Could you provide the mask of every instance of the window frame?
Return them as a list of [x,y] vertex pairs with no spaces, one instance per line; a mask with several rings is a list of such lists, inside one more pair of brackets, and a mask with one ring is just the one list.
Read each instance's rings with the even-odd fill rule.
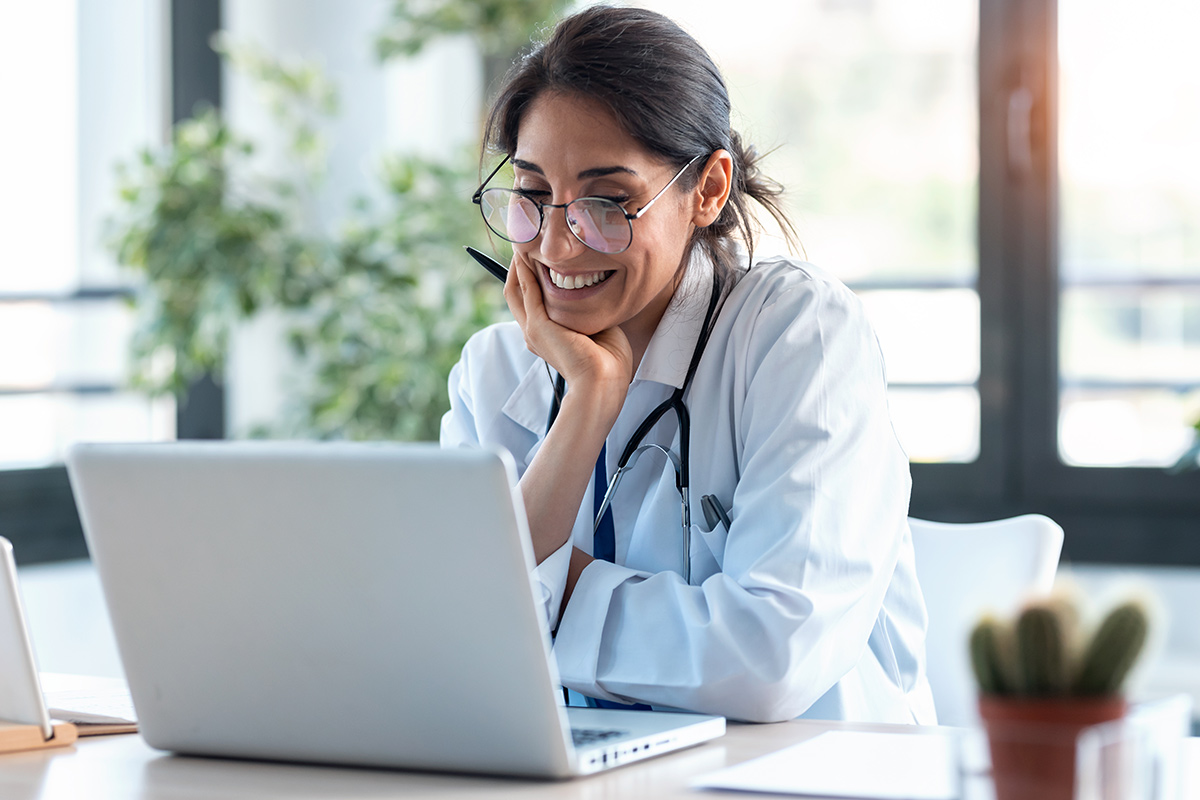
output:
[[[1056,520],[1065,530],[1064,558],[1094,562],[1200,565],[1200,471],[1171,476],[1163,469],[1068,466],[1059,458],[1057,434],[1060,383],[1058,371],[1059,245],[1057,130],[1057,5],[1055,0],[980,0],[979,70],[980,154],[979,197],[979,290],[981,309],[981,436],[979,461],[972,464],[913,464],[912,515],[949,521],[969,521],[1040,512]],[[1028,150],[1015,134],[1023,127],[1008,114],[1014,91],[1029,91]]]

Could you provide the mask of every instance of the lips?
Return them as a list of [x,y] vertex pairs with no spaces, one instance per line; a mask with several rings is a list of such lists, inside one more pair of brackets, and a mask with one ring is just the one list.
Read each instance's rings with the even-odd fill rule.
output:
[[549,268],[545,268],[551,281],[557,288],[569,290],[579,289],[593,286],[606,280],[615,272],[614,270],[566,275]]

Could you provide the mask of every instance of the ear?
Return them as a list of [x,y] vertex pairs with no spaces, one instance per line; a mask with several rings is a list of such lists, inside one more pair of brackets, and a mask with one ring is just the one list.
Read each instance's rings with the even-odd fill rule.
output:
[[698,228],[706,227],[716,221],[728,200],[732,187],[732,179],[733,163],[731,154],[722,148],[714,152],[709,158],[702,171],[695,190],[696,203],[692,221]]

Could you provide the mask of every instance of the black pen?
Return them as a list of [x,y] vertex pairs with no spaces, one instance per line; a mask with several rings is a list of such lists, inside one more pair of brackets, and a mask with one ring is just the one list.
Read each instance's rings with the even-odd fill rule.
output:
[[731,529],[731,521],[726,511],[718,499],[713,495],[704,495],[701,499],[701,506],[707,523],[711,529],[716,527],[718,522],[724,525],[727,532]]
[[490,273],[497,278],[503,283],[507,281],[508,270],[498,262],[482,252],[470,246],[463,246],[467,253]]

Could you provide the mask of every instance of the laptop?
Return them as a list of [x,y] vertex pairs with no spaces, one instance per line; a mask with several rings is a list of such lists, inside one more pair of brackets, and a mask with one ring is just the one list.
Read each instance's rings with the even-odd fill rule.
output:
[[512,462],[506,454],[423,445],[326,443],[193,442],[131,445],[78,444],[69,452],[68,467],[88,543],[97,569],[143,737],[153,747],[188,754],[446,771],[562,778],[596,772],[709,740],[724,734],[724,718],[691,714],[563,707],[548,635],[531,576],[532,552]]
[[24,615],[11,543],[0,536],[0,720],[11,723],[35,726],[39,728],[45,741],[53,739],[54,731],[48,710],[45,704],[33,650]]
[[128,699],[128,692],[124,681],[119,679],[39,673],[21,597],[12,546],[7,539],[0,537],[0,727],[20,726],[39,733],[40,741],[30,739],[27,731],[17,732],[18,742],[7,741],[0,734],[0,752],[29,747],[67,745],[82,736],[135,732],[137,728]]

